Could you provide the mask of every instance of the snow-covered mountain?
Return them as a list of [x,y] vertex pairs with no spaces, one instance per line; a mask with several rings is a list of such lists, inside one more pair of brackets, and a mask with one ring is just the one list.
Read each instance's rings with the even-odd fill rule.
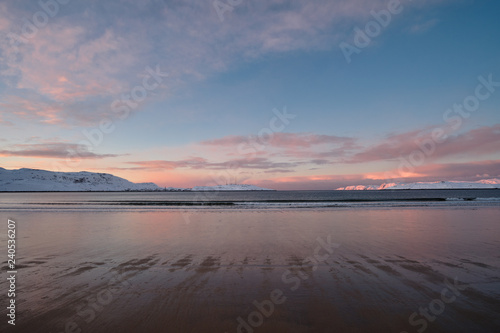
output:
[[273,191],[272,189],[262,188],[254,185],[240,184],[232,184],[228,185],[206,186],[197,186],[192,188],[192,191]]
[[133,183],[125,179],[105,173],[79,172],[54,172],[42,170],[24,168],[16,170],[7,170],[0,167],[0,191],[156,191],[162,189],[153,183]]
[[243,184],[239,185],[199,186],[191,188],[162,188],[153,183],[133,183],[125,179],[109,174],[104,173],[80,172],[56,172],[34,169],[28,169],[8,170],[0,167],[0,192],[47,191],[257,191],[270,190],[252,185]]
[[474,182],[456,181],[425,182],[407,183],[385,183],[381,185],[364,185],[348,186],[335,189],[337,190],[373,190],[396,189],[491,189],[500,188],[500,179],[487,179]]

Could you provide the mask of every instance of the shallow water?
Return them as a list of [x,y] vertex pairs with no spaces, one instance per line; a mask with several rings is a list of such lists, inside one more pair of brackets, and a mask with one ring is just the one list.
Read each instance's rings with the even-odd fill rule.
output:
[[[416,332],[419,328],[431,332],[495,332],[500,326],[500,206],[485,207],[381,207],[298,209],[194,209],[110,211],[46,211],[12,210],[1,213],[3,219],[11,218],[17,222],[17,332],[238,332],[279,332]],[[427,317],[417,313],[410,324],[412,314],[433,305]],[[2,278],[0,290],[5,291],[8,283]],[[7,325],[5,318],[0,324],[2,332]],[[451,302],[440,301],[443,293]],[[3,228],[2,243],[7,243]]]

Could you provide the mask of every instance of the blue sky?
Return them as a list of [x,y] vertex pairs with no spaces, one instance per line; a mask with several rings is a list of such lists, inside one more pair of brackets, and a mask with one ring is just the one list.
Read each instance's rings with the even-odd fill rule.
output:
[[[340,47],[341,43],[355,44],[356,31],[376,22],[371,12],[386,12],[395,1],[310,1],[276,0],[257,3],[243,0],[223,13],[210,1],[42,1],[42,5],[32,1],[4,1],[0,6],[0,113],[0,157],[3,167],[11,169],[23,167],[68,171],[82,170],[108,172],[136,181],[152,181],[164,186],[189,186],[231,181],[250,183],[281,189],[328,189],[353,183],[372,184],[393,181],[475,180],[500,177],[500,88],[490,94],[456,129],[443,119],[446,110],[475,93],[477,86],[486,80],[500,83],[500,37],[499,4],[494,1],[417,1],[401,0],[398,13],[393,13],[389,22],[348,62]],[[258,138],[259,133],[264,133],[277,113],[285,111],[295,116],[269,136]],[[417,144],[431,138],[434,129],[444,129],[448,136],[427,151]],[[140,99],[129,101],[129,115],[122,120],[116,110],[133,91]],[[98,127],[102,121],[112,123],[106,132]],[[256,140],[259,149],[242,149]],[[161,72],[156,81],[147,70]],[[144,79],[149,84],[155,88],[144,90]]]

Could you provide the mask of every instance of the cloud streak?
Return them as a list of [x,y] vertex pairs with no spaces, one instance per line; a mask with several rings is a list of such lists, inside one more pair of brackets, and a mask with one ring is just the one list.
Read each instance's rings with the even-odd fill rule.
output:
[[30,157],[33,158],[53,158],[62,159],[71,158],[76,156],[82,159],[100,159],[121,156],[114,154],[100,154],[89,151],[86,145],[59,143],[46,143],[42,144],[18,144],[13,146],[9,149],[0,149],[0,156]]
[[[497,153],[500,145],[500,124],[490,126],[486,126],[448,137],[444,142],[440,143],[435,142],[431,145],[436,149],[428,156],[429,160],[434,160],[451,156],[458,156],[462,155],[473,156],[478,156],[493,153]],[[432,128],[422,129],[389,136],[381,142],[362,150],[351,157],[345,160],[349,163],[363,163],[375,161],[391,160],[395,160],[401,157],[407,158],[413,152],[417,150],[425,150],[424,145],[430,143]]]
[[325,135],[310,133],[289,133],[277,132],[268,137],[260,138],[253,136],[227,136],[222,138],[203,141],[199,143],[202,145],[216,146],[223,147],[237,147],[242,144],[256,144],[279,148],[309,148],[320,145],[340,145],[349,147],[353,147],[356,140],[348,137],[342,137],[331,135]]
[[210,162],[204,158],[197,157],[188,159],[175,161],[160,160],[148,161],[138,161],[128,162],[128,164],[137,165],[138,168],[143,169],[158,169],[162,170],[183,169],[193,169],[220,170],[243,169],[258,169],[262,170],[273,169],[283,169],[296,167],[299,163],[283,162],[273,162],[265,158],[246,158],[234,159],[223,162]]

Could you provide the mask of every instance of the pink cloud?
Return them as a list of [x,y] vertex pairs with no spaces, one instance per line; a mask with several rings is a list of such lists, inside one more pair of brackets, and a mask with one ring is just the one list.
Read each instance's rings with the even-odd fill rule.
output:
[[63,20],[59,20],[51,23],[37,32],[36,38],[29,39],[27,44],[20,45],[19,49],[22,56],[20,60],[10,63],[10,66],[18,70],[20,77],[17,84],[18,88],[32,90],[56,102],[72,102],[95,96],[108,96],[122,92],[129,86],[116,76],[122,73],[134,64],[136,54],[130,46],[131,41],[115,34],[111,28],[96,37],[89,37],[89,30],[84,26]]
[[2,111],[11,115],[15,115],[26,120],[39,121],[49,124],[63,124],[64,122],[62,117],[62,113],[64,109],[61,104],[44,101],[37,96],[32,94],[29,94],[25,97],[11,95],[6,97],[4,102],[0,102],[0,106],[2,107]]
[[500,145],[500,124],[492,126],[487,126],[472,130],[465,133],[450,136],[440,143],[433,139],[432,132],[432,128],[422,130],[418,130],[390,136],[381,142],[373,146],[367,148],[346,159],[347,163],[362,163],[374,161],[394,160],[400,157],[406,158],[416,151],[429,151],[427,158],[430,161],[449,156],[468,155],[482,155],[486,154],[497,153]]
[[425,178],[436,180],[442,180],[443,178],[447,180],[453,179],[454,180],[476,180],[486,178],[496,178],[500,177],[500,160],[488,160],[484,161],[464,163],[432,164],[419,167],[414,170],[418,173],[424,175]]
[[437,155],[441,157],[443,156],[456,155],[480,155],[500,152],[500,123],[492,126],[487,126],[471,130],[468,132],[451,137],[443,143],[438,145],[436,151]]
[[[13,115],[34,121],[41,120],[46,123],[61,125],[74,121],[87,125],[87,119],[98,120],[110,114],[110,103],[122,93],[130,92],[131,86],[141,82],[140,74],[148,63],[139,62],[143,53],[150,49],[135,32],[124,36],[110,27],[100,34],[88,19],[84,23],[56,15],[45,27],[39,29],[33,38],[26,38],[24,42],[19,44],[16,50],[11,47],[9,39],[0,40],[0,48],[7,50],[10,54],[1,59],[6,61],[1,72],[5,82],[9,85],[13,93],[7,96],[3,106],[7,107]],[[84,106],[97,101],[101,104],[86,110]]]
[[270,158],[281,158],[285,157],[299,159],[302,163],[323,164],[327,164],[329,158],[337,158],[345,156],[357,148],[359,148],[354,138],[308,133],[284,133],[278,132],[268,136],[260,138],[256,136],[227,136],[222,138],[204,141],[200,143],[203,146],[209,146],[229,149],[228,155],[266,156]]

